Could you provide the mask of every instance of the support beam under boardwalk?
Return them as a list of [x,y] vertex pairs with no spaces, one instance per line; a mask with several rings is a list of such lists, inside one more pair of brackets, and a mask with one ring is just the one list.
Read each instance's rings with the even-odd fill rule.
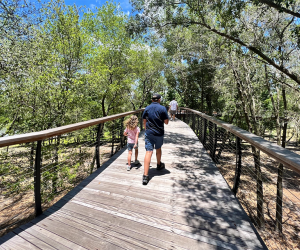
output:
[[41,216],[0,239],[0,249],[128,249],[199,249],[203,250],[218,249],[266,249],[250,222],[247,216],[232,193],[227,184],[191,129],[183,122],[177,120],[164,127],[166,131],[165,140],[162,150],[162,160],[166,165],[166,169],[158,172],[156,168],[156,159],[154,151],[149,174],[151,178],[147,186],[142,186],[143,160],[145,154],[143,133],[140,137],[139,144],[139,159],[142,164],[136,165],[132,164],[132,169],[127,172],[127,150],[123,149],[93,174],[74,189]]

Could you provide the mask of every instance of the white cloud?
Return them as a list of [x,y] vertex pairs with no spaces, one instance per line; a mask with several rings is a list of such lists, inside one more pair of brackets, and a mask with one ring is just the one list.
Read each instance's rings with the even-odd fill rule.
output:
[[90,4],[89,7],[92,11],[93,10],[97,7],[95,4]]

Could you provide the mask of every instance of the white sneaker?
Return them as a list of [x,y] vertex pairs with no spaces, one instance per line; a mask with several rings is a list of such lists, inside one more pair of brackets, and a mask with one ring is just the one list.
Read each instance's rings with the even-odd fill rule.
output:
[[130,171],[131,170],[131,166],[127,166],[127,171]]
[[169,120],[172,121],[172,118]]
[[137,160],[133,163],[136,165],[140,164],[139,160]]

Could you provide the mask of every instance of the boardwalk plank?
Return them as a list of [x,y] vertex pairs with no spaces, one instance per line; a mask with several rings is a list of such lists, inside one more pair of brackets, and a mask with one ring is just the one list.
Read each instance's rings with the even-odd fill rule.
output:
[[[77,213],[68,213],[59,211],[52,215],[60,221],[65,221],[69,224],[73,223],[73,225],[79,224],[82,229],[85,225],[87,229],[88,228],[93,229],[98,232],[94,233],[94,235],[98,235],[105,238],[105,239],[113,242],[128,249],[136,248],[147,249],[167,249],[168,245],[162,245],[160,240],[155,243],[160,243],[158,247],[153,241],[147,243],[147,237],[141,237],[140,235],[132,234],[132,231],[126,228],[121,228],[113,227],[114,223],[108,224],[102,224],[104,223],[99,224],[99,221],[92,219],[94,218],[84,216]],[[115,220],[115,218],[112,219]]]
[[27,232],[20,229],[17,229],[13,231],[18,234],[18,235],[33,245],[41,249],[47,249],[51,250],[56,249],[42,240]]
[[184,237],[180,235],[174,236],[173,232],[166,231],[163,229],[156,228],[148,225],[142,224],[133,220],[129,220],[128,218],[116,217],[113,215],[91,208],[86,208],[85,210],[76,208],[77,204],[73,206],[67,206],[60,210],[59,213],[65,213],[71,216],[81,217],[94,223],[99,224],[103,223],[109,225],[109,227],[123,231],[129,230],[131,232],[141,234],[149,238],[151,243],[162,248],[171,244],[173,249],[199,249],[203,247],[203,249],[225,249],[210,244],[206,244],[193,239]]
[[[109,248],[110,250],[113,246],[114,248],[133,249],[159,249],[146,242],[142,243],[137,241],[133,241],[132,237],[125,237],[121,234],[117,234],[111,231],[109,227],[98,225],[91,223],[91,221],[87,222],[79,219],[73,216],[74,217],[61,213],[56,213],[51,216],[56,222],[60,222],[71,227],[76,228],[80,228],[81,232],[90,234],[96,237],[102,241],[106,241],[110,243]],[[88,248],[94,248],[89,246]],[[99,248],[102,249],[102,246]]]
[[62,250],[66,250],[71,249],[63,244],[61,243],[69,244],[67,245],[71,244],[64,239],[61,240],[59,239],[60,237],[44,229],[37,226],[35,226],[31,224],[27,225],[29,226],[24,226],[26,225],[19,227],[23,230],[26,230],[27,233],[30,234],[46,243],[56,249]]
[[[179,223],[178,216],[171,215],[167,217],[163,215],[164,216],[159,216],[159,209],[157,210],[157,214],[154,214],[145,207],[142,209],[139,208],[135,209],[136,205],[128,209],[122,202],[122,209],[118,209],[118,212],[122,213],[122,215],[128,215],[136,219],[140,219],[170,227],[175,227],[181,230],[194,233],[201,233],[201,235],[211,236],[210,237],[222,239],[222,241],[227,242],[234,244],[245,245],[242,240],[239,240],[241,234],[233,223],[231,226],[227,223],[220,220],[215,220],[214,222],[210,222],[200,217],[194,218],[196,217],[190,218],[182,217]],[[85,203],[105,209],[105,207],[102,207],[102,204],[88,200],[84,200]]]
[[11,232],[12,233],[7,234],[0,238],[0,243],[2,248],[6,250],[29,250],[34,249],[32,250],[39,249],[39,248],[33,244],[27,241],[21,237]]
[[[55,219],[54,215],[53,217],[45,217],[42,222],[37,223],[38,226],[43,228],[64,238],[68,241],[71,249],[107,249],[122,249],[122,248],[109,242],[103,240],[84,230],[80,227],[74,227],[66,223]],[[75,245],[71,243],[77,244]]]
[[[172,206],[169,206],[168,209],[162,210],[166,207],[162,207],[156,204],[155,205],[151,204],[143,204],[143,201],[141,200],[136,201],[128,199],[127,200],[125,196],[122,202],[122,210],[127,209],[125,210],[145,214],[151,214],[151,216],[160,219],[172,221],[176,222],[180,224],[188,225],[189,224],[193,224],[193,227],[205,227],[207,224],[207,229],[214,231],[222,230],[222,228],[237,228],[247,230],[251,232],[252,229],[248,221],[243,221],[243,227],[240,225],[236,226],[234,221],[227,220],[225,221],[220,218],[210,218],[199,216],[195,214],[188,215],[182,215],[174,214],[172,210]],[[87,193],[83,197],[84,202],[89,203],[101,205],[98,202],[97,197],[95,198],[88,193]],[[80,198],[79,196],[75,199]],[[241,220],[239,223],[242,224]],[[215,225],[220,225],[219,227]]]

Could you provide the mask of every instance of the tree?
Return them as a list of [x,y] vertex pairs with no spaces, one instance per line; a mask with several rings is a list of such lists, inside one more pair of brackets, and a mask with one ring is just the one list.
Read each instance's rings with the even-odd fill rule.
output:
[[98,8],[96,13],[91,12],[85,13],[81,26],[83,27],[85,36],[88,37],[85,47],[86,51],[85,60],[85,80],[88,85],[89,91],[91,93],[93,102],[98,102],[102,116],[107,116],[111,111],[118,112],[125,101],[130,91],[131,79],[129,61],[132,41],[125,30],[125,25],[128,17],[122,12],[113,3],[108,3],[100,8]]
[[[180,25],[187,27],[196,25],[204,27],[207,30],[233,42],[246,50],[252,51],[257,57],[257,59],[262,60],[267,64],[272,66],[299,85],[300,79],[297,67],[291,71],[289,67],[280,65],[277,61],[273,54],[278,52],[278,46],[263,46],[264,44],[257,43],[256,35],[268,36],[264,31],[265,29],[272,20],[265,20],[266,13],[265,8],[258,6],[253,7],[250,3],[242,1],[184,1],[179,1],[169,0],[161,1],[153,0],[147,3],[141,0],[134,0],[133,3],[135,9],[143,13],[137,14],[135,21],[132,25],[132,30],[138,31],[147,27],[154,27],[159,30],[166,26],[174,27]],[[297,27],[297,23],[293,16],[287,16],[280,12],[276,12],[280,16],[280,20],[289,20],[294,26],[289,30],[294,31]],[[246,23],[248,23],[249,19],[253,20],[250,32],[254,36],[245,36]],[[277,11],[276,9],[270,8],[267,12]],[[292,6],[298,6],[295,1]],[[295,40],[290,42],[296,44]]]

